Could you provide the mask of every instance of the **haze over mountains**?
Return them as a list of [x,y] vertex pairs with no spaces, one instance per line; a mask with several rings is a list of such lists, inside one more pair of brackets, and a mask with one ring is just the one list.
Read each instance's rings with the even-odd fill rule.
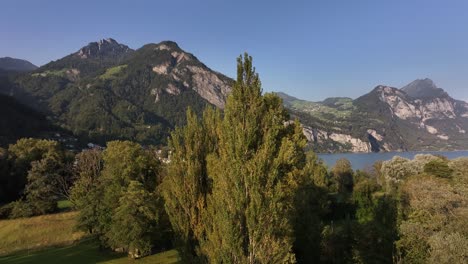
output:
[[[51,122],[72,133],[81,140],[102,143],[114,139],[129,139],[145,144],[164,144],[169,133],[175,126],[184,124],[186,110],[188,106],[197,113],[201,113],[203,108],[210,105],[222,109],[232,86],[233,80],[207,67],[193,55],[183,50],[174,42],[166,41],[156,44],[148,44],[135,50],[112,39],[104,39],[87,45],[73,53],[36,69],[23,61],[17,61],[0,64],[4,71],[30,71],[19,74],[0,74],[0,92],[12,96],[20,102],[47,116]],[[297,117],[304,124],[304,132],[314,150],[322,152],[351,151],[356,152],[414,150],[466,149],[468,145],[468,103],[454,99],[428,79],[414,81],[401,89],[380,85],[367,94],[353,100],[349,98],[329,98],[321,102],[310,102],[279,93],[293,117]]]

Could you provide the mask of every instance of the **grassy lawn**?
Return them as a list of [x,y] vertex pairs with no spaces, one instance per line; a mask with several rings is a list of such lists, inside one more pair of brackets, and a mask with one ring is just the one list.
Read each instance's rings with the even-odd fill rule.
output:
[[121,65],[117,66],[107,69],[106,72],[99,77],[100,79],[107,80],[114,78],[115,75],[119,73],[127,67],[127,65]]
[[72,204],[69,200],[60,200],[57,205],[59,210],[62,211],[71,210]]
[[[75,231],[75,219],[78,212],[64,212],[55,214],[27,218],[8,220],[0,220],[0,263],[4,264],[46,263],[50,264],[59,263],[106,263],[110,264],[131,263],[153,263],[170,264],[179,263],[177,251],[172,250],[153,255],[137,260],[131,260],[124,254],[120,254],[109,251],[99,251],[99,242],[85,237],[84,233]],[[67,202],[63,202],[62,207],[67,208]]]
[[62,264],[60,263],[75,264],[97,263],[106,264],[121,264],[128,263],[143,264],[147,263],[164,264],[174,264],[179,263],[177,251],[173,250],[167,251],[149,256],[136,260],[129,259],[124,253],[124,255],[107,251],[101,253],[99,250],[98,242],[93,240],[89,240],[65,247],[47,249],[30,253],[26,252],[20,252],[10,256],[4,257],[0,257],[0,263],[9,264],[26,264],[33,263]]
[[68,245],[84,237],[84,233],[80,232],[76,232],[74,228],[77,212],[67,212],[63,213],[60,213],[27,218],[7,220],[0,220],[0,255],[12,254],[13,252],[26,250],[27,251],[53,246]]

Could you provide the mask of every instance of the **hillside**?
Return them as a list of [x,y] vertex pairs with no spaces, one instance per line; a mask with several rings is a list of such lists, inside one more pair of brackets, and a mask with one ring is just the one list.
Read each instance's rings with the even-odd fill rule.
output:
[[[23,104],[35,109],[53,123],[72,133],[83,142],[94,142],[102,144],[113,139],[126,139],[145,144],[165,144],[170,131],[176,127],[184,124],[186,110],[190,107],[199,115],[207,105],[223,109],[226,98],[231,89],[233,80],[207,67],[192,54],[181,49],[177,43],[171,41],[149,44],[135,50],[110,38],[90,43],[72,54],[51,62],[31,72],[15,73],[0,70],[0,93],[11,95]],[[310,146],[318,152],[354,152],[424,150],[448,150],[468,148],[468,103],[454,99],[429,79],[419,79],[400,89],[381,85],[355,100],[343,97],[329,98],[321,102],[312,102],[296,98],[283,93],[278,93],[293,117],[297,117],[304,125],[304,132],[310,142]]]
[[16,142],[17,139],[24,137],[48,137],[46,136],[60,130],[56,128],[46,119],[44,115],[20,103],[15,99],[9,96],[0,94],[0,146],[6,146],[9,144]]
[[190,107],[199,114],[208,104],[222,108],[232,80],[227,77],[208,68],[193,55],[184,51],[174,42],[166,41],[156,44],[149,44],[135,50],[112,39],[106,39],[91,43],[77,51],[63,58],[45,65],[32,72],[15,77],[9,86],[0,90],[12,95],[22,102],[29,105],[42,112],[55,122],[82,139],[100,143],[113,139],[127,139],[146,144],[159,144],[164,143],[169,131],[178,125],[184,124],[186,108]]
[[[12,264],[27,263],[112,263],[116,264],[122,263],[137,262],[131,260],[124,254],[113,252],[100,250],[98,242],[93,239],[86,237],[85,233],[76,230],[76,220],[78,212],[65,212],[28,218],[5,220],[0,220],[0,235],[3,239],[0,242],[0,263],[8,263]],[[137,261],[139,263],[160,263],[162,264],[179,263],[179,257],[176,250],[170,250],[142,258]]]
[[38,67],[30,62],[25,60],[8,57],[2,57],[4,58],[0,58],[0,69],[6,71],[23,72],[32,71],[38,68]]
[[422,150],[445,150],[464,149],[468,148],[468,103],[453,99],[443,89],[436,87],[433,81],[428,79],[414,81],[401,89],[380,85],[368,93],[354,100],[347,98],[330,98],[320,102],[309,102],[279,94],[283,99],[286,106],[290,108],[293,116],[298,117],[305,126],[304,131],[310,142],[311,147],[320,152],[332,152],[341,151],[364,152]]

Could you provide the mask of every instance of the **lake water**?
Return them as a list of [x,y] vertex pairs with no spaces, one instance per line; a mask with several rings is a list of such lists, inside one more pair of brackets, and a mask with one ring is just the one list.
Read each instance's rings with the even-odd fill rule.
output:
[[330,168],[334,165],[338,159],[342,158],[346,158],[351,162],[353,169],[363,169],[369,166],[372,166],[376,161],[383,160],[390,160],[395,156],[399,156],[410,159],[413,159],[416,154],[435,154],[442,155],[450,159],[461,157],[468,157],[468,151],[434,151],[418,152],[393,152],[371,153],[348,153],[326,154],[317,154]]

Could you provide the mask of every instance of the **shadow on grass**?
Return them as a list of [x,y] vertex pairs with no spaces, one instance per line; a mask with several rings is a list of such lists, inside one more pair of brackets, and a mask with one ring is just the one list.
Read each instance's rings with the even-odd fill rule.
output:
[[71,264],[78,263],[94,263],[103,262],[122,257],[126,255],[107,251],[99,251],[99,242],[93,239],[88,239],[71,245],[62,247],[55,247],[47,248],[37,251],[28,252],[28,251],[15,252],[14,254],[8,256],[0,257],[0,263],[9,264],[40,263],[56,264],[63,263]]
[[147,263],[174,264],[182,263],[176,250],[170,250],[145,257],[137,260],[129,259],[126,254],[118,253],[108,250],[99,250],[99,241],[93,238],[89,238],[68,246],[44,248],[36,251],[19,251],[7,256],[0,257],[0,263],[5,264],[26,264],[35,263],[60,264],[64,263],[69,264],[84,264],[91,263],[114,264],[134,263],[143,264]]

